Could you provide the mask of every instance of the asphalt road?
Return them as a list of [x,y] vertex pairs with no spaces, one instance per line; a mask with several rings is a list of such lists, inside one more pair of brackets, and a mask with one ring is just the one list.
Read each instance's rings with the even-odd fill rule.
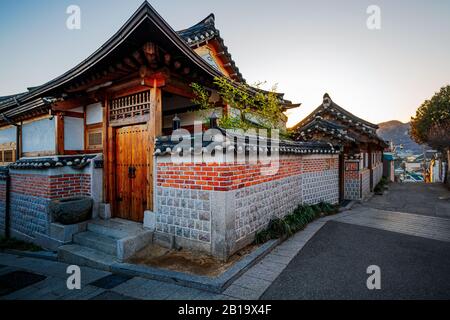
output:
[[[330,221],[314,236],[273,283],[260,299],[405,299],[450,299],[450,243],[411,236],[365,227]],[[381,290],[367,290],[366,281],[369,276],[366,272],[369,265],[378,265],[381,270]]]

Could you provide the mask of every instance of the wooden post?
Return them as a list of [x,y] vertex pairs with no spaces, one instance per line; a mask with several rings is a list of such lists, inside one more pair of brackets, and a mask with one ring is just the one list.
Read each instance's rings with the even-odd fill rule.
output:
[[148,123],[147,123],[149,135],[149,141],[147,155],[147,162],[148,166],[147,171],[148,188],[147,193],[147,210],[154,210],[153,201],[153,195],[154,177],[153,173],[155,164],[153,162],[153,156],[155,149],[155,138],[162,134],[162,93],[161,88],[158,87],[157,81],[158,80],[154,79],[152,88],[150,90],[150,115]]
[[55,151],[57,155],[64,155],[64,149],[65,151],[64,144],[64,117],[62,113],[58,112],[56,116],[56,126],[55,147]]
[[[108,100],[106,97],[103,102],[102,115],[103,122],[102,123],[102,135],[103,157],[103,202],[107,204],[110,200],[108,192],[109,192],[109,177],[108,175],[110,170],[108,160],[109,162],[108,151],[108,124],[109,120],[108,116],[109,112]],[[85,128],[85,135],[86,135],[85,140],[85,148],[87,145],[88,138],[87,133]],[[85,117],[85,127],[86,129],[86,115]]]
[[372,192],[374,188],[373,174],[373,156],[372,149],[370,145],[368,145],[368,158],[369,156],[368,163],[370,175],[370,191]]
[[22,122],[16,126],[16,152],[15,161],[19,160],[21,158],[22,154]]
[[108,135],[107,148],[107,167],[108,195],[108,201],[111,207],[111,211],[113,215],[116,214],[115,207],[116,209],[116,201],[115,178],[115,128],[108,126],[107,135]]

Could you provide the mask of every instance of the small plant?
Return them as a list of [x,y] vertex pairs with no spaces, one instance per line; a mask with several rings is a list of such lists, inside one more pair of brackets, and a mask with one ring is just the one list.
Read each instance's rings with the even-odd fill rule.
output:
[[383,176],[380,181],[375,187],[374,190],[375,194],[380,195],[382,195],[385,189],[387,189],[387,186],[388,182],[387,178]]
[[308,205],[302,205],[297,207],[292,214],[287,215],[283,218],[276,218],[270,221],[266,229],[259,231],[255,235],[255,243],[258,244],[264,243],[270,240],[280,238],[285,239],[299,231],[304,229],[309,223],[322,216],[334,214],[338,212],[338,206],[323,202],[319,203],[319,204],[310,206]]

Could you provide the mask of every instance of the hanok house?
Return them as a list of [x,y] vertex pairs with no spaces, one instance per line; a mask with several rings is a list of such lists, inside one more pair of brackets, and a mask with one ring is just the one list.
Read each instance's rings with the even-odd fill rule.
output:
[[[214,147],[215,157],[206,157],[204,162],[173,163],[172,156],[179,151],[166,135],[170,134],[174,125],[192,131],[195,121],[204,121],[204,116],[197,112],[198,107],[192,104],[193,93],[189,84],[196,82],[210,87],[216,100],[216,114],[233,113],[215,94],[213,82],[215,77],[225,76],[238,83],[244,80],[215,26],[213,14],[191,28],[176,33],[146,1],[117,33],[86,60],[54,80],[19,95],[3,98],[0,104],[0,141],[4,144],[3,163],[9,163],[9,177],[0,181],[0,209],[2,228],[13,236],[33,241],[45,247],[59,250],[59,257],[69,262],[80,256],[91,262],[97,251],[103,251],[104,262],[126,259],[150,242],[201,250],[224,259],[252,241],[256,231],[264,228],[273,217],[288,214],[299,204],[326,201],[335,204],[338,200],[338,150],[331,145],[318,142],[300,143],[284,141],[246,142],[244,146],[236,146],[233,141]],[[77,195],[88,195],[94,199],[93,217],[88,223],[66,226],[55,222],[48,209],[52,201]],[[261,163],[224,163],[225,155],[216,150],[226,149],[234,154],[255,150],[280,154],[279,169],[274,175],[260,175]],[[279,98],[283,109],[295,106],[280,94]],[[202,144],[203,150],[208,147],[211,142]]]
[[383,150],[387,146],[386,142],[377,136],[376,132],[378,126],[355,116],[335,103],[327,93],[323,98],[323,103],[304,119],[293,128],[295,140],[300,141],[322,141],[343,146],[343,151],[340,156],[339,175],[339,188],[340,200],[361,200],[368,196],[379,182],[383,175]]

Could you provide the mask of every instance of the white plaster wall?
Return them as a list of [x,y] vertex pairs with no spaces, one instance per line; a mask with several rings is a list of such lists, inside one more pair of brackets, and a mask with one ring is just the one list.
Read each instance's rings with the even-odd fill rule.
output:
[[47,118],[24,124],[22,131],[23,152],[53,151],[55,150],[55,119],[51,120]]
[[84,150],[84,119],[64,116],[64,146],[65,150]]
[[8,127],[2,128],[0,130],[0,144],[12,142],[16,142],[16,127],[12,126]]
[[86,124],[88,125],[92,124],[101,123],[103,119],[103,112],[102,108],[101,103],[97,103],[86,106]]
[[[201,111],[189,112],[181,113],[176,115],[180,118],[181,126],[189,126],[194,125],[194,121],[205,123],[205,122],[209,123],[208,117],[212,114],[213,110],[199,110]],[[171,115],[163,117],[163,128],[172,128],[172,121],[175,115]],[[222,108],[213,109],[220,118],[222,114]]]

